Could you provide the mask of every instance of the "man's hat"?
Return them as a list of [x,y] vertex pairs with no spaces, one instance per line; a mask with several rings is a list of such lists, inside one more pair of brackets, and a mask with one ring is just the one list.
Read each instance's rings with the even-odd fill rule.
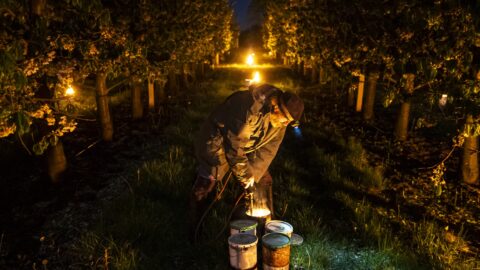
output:
[[301,117],[304,110],[304,104],[300,97],[292,92],[286,91],[280,97],[280,105],[282,111],[286,114],[289,119],[292,118],[294,122],[295,121],[299,121]]

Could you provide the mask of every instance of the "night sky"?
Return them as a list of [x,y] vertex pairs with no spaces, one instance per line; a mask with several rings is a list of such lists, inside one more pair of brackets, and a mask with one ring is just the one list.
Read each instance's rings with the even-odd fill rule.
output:
[[252,0],[230,0],[230,2],[234,10],[237,19],[237,23],[239,24],[241,32],[242,31],[246,29],[250,26],[251,22],[248,21],[247,10],[248,12],[248,7],[251,1]]

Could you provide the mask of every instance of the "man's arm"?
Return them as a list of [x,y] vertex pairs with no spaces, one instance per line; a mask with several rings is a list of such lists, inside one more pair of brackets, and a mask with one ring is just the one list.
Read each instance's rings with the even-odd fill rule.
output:
[[224,127],[221,128],[224,139],[225,155],[233,174],[242,184],[245,188],[247,182],[253,175],[248,165],[248,157],[244,150],[246,145],[250,143],[250,136],[252,133],[251,127],[246,123],[250,113],[250,108],[254,102],[250,92],[238,92],[229,97],[228,99],[221,107],[217,114],[218,118]]
[[268,169],[271,163],[275,157],[282,142],[285,134],[286,128],[282,128],[277,130],[272,139],[255,151],[248,154],[249,166],[252,173],[256,181],[258,182]]

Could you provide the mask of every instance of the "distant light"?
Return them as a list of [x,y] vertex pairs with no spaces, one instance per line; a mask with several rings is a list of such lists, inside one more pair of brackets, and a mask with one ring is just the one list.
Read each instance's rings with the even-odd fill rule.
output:
[[251,66],[254,65],[254,54],[252,53],[253,54],[249,54],[246,61],[247,65]]
[[441,108],[442,107],[446,106],[448,98],[448,95],[446,94],[442,94],[441,98],[439,100],[438,104]]
[[67,96],[73,96],[75,93],[75,91],[72,86],[70,86],[66,89],[65,94]]
[[251,83],[255,83],[256,84],[260,83],[261,79],[260,74],[258,71],[255,71],[253,74],[253,79],[252,77]]

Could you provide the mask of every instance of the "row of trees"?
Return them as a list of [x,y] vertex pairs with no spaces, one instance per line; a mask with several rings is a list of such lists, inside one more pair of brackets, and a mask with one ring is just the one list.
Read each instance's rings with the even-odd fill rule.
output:
[[[267,0],[266,4],[265,31],[264,39],[269,50],[284,58],[286,64],[295,64],[303,70],[306,65],[311,66],[314,79],[325,80],[325,68],[331,68],[358,82],[355,110],[362,113],[364,120],[373,122],[375,98],[378,82],[382,82],[385,93],[384,105],[388,106],[395,101],[401,103],[394,133],[397,140],[406,141],[412,104],[412,97],[420,93],[427,98],[421,105],[436,102],[444,94],[458,107],[465,120],[454,140],[457,147],[463,145],[464,151],[462,171],[464,181],[470,183],[478,183],[477,137],[480,133],[480,69],[480,5],[479,1],[447,0],[434,0],[382,1],[368,0],[354,1],[332,0]],[[349,105],[355,105],[354,92],[349,91]]]
[[204,63],[229,50],[238,34],[234,28],[232,10],[226,0],[182,0],[178,1],[128,0],[103,1],[99,0],[34,0],[28,1],[6,0],[0,4],[0,26],[3,30],[0,36],[0,138],[16,136],[28,151],[39,155],[45,152],[52,160],[51,177],[55,180],[66,165],[60,137],[75,130],[76,122],[69,115],[70,102],[65,90],[72,86],[79,88],[88,80],[95,80],[98,118],[102,139],[110,142],[113,138],[114,129],[109,104],[109,85],[119,81],[127,81],[132,91],[132,118],[141,118],[143,114],[142,93],[144,84],[148,85],[148,105],[151,110],[155,107],[154,86],[163,87],[170,78],[169,84],[175,89],[176,76],[180,73],[194,75],[197,68],[202,71]]

